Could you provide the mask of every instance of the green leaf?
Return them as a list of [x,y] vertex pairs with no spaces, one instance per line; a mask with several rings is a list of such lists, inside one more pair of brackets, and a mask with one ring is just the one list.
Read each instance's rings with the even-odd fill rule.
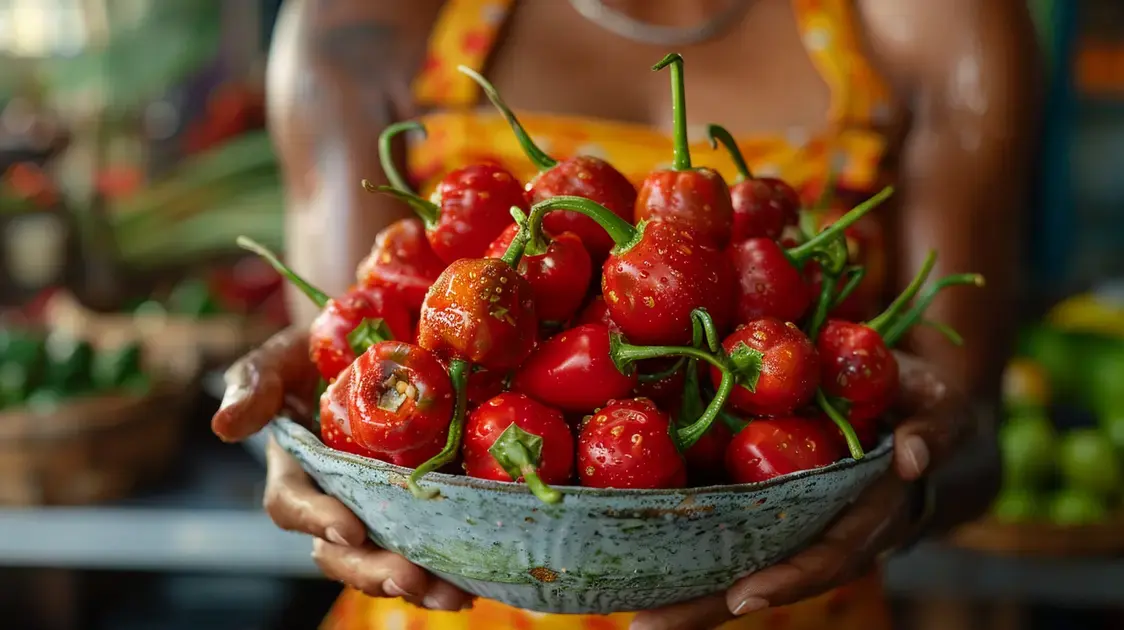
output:
[[369,348],[377,343],[394,339],[393,335],[383,319],[365,319],[348,334],[348,342],[357,357],[365,353]]

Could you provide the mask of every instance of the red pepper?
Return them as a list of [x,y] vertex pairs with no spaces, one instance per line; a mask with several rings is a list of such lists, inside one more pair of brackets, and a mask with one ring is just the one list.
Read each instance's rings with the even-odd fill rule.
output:
[[779,476],[828,466],[843,458],[843,453],[827,429],[828,425],[820,421],[798,417],[786,417],[769,419],[754,419],[734,437],[726,452],[726,466],[728,474],[735,483],[755,483],[765,481]]
[[[677,361],[673,361],[669,364],[661,363],[663,368],[647,374],[643,372],[638,373],[639,380],[633,390],[634,396],[653,400],[662,409],[674,409],[678,408],[682,400],[686,378],[686,369]],[[668,368],[672,366],[679,368],[668,372]]]
[[670,419],[652,401],[640,398],[612,402],[587,420],[579,433],[577,449],[578,470],[582,486],[599,488],[640,489],[682,488],[686,486],[687,468],[670,435]]
[[562,499],[561,494],[546,484],[567,484],[573,475],[574,455],[574,439],[561,412],[521,394],[508,392],[501,394],[483,404],[470,415],[466,425],[464,443],[464,465],[466,474],[471,477],[507,482],[515,480],[525,482],[534,494],[546,503],[556,503]]
[[380,137],[379,146],[380,161],[391,186],[375,186],[366,180],[362,183],[367,190],[390,194],[406,202],[418,215],[425,225],[427,238],[438,258],[448,264],[460,259],[480,257],[488,247],[512,221],[510,209],[515,206],[526,212],[528,204],[521,185],[508,171],[494,164],[477,164],[458,169],[445,176],[438,184],[430,200],[423,199],[411,191],[408,184],[395,168],[391,151],[391,142],[396,135],[404,131],[426,131],[421,124],[414,122],[401,122],[389,126]]
[[713,483],[721,482],[725,472],[724,462],[726,453],[733,438],[733,434],[727,426],[719,421],[712,425],[694,445],[683,453],[692,482],[696,484]]
[[585,324],[599,323],[609,327],[615,326],[612,321],[606,302],[602,294],[598,294],[592,298],[588,304],[584,307],[574,321],[573,325],[577,326]]
[[392,290],[401,297],[407,309],[416,316],[429,288],[446,266],[433,251],[426,238],[423,223],[418,219],[413,218],[396,221],[379,232],[370,253],[357,267],[357,280],[361,287],[380,287]]
[[[880,224],[873,215],[867,215],[846,230],[845,234],[850,263],[864,268],[864,277],[852,292],[839,302],[832,310],[832,315],[841,319],[856,321],[867,319],[875,315],[885,287],[888,273],[883,231]],[[833,207],[820,217],[820,224],[825,227],[837,220],[845,211]]]
[[[577,156],[560,161],[551,157],[537,146],[492,85],[478,73],[461,65],[459,70],[474,80],[509,124],[528,159],[539,169],[539,174],[526,185],[526,193],[532,204],[557,196],[577,196],[597,202],[628,222],[632,223],[637,191],[627,178],[606,161],[590,156]],[[614,244],[605,232],[590,218],[574,212],[557,212],[544,219],[544,227],[549,234],[571,232],[577,235],[588,250],[593,261],[598,264],[604,261]]]
[[[469,407],[475,407],[493,398],[503,392],[506,388],[507,372],[489,370],[479,367],[473,367],[466,378],[466,394]],[[451,369],[451,361],[442,359],[442,363],[446,370]]]
[[735,243],[751,238],[764,238],[779,240],[787,227],[797,225],[801,205],[799,193],[791,186],[780,179],[764,177],[754,177],[747,165],[731,134],[725,129],[717,125],[710,125],[708,130],[712,145],[716,148],[719,141],[726,147],[738,171],[738,178],[730,190],[733,212],[731,241]]
[[[801,271],[813,257],[823,255],[832,245],[836,245],[843,231],[892,194],[892,188],[887,188],[849,212],[830,227],[798,246],[785,250],[774,240],[767,238],[752,238],[733,244],[727,252],[738,278],[737,322],[743,322],[766,317],[795,322],[803,318],[814,300],[815,291]],[[846,260],[835,261],[841,266],[846,264]]]
[[326,446],[341,451],[377,459],[381,456],[360,445],[353,437],[353,429],[348,411],[351,384],[354,372],[348,365],[327,387],[319,399],[320,413],[320,428],[321,440]]
[[[788,416],[811,402],[819,385],[820,363],[816,349],[807,336],[794,324],[770,318],[762,318],[740,327],[723,341],[723,348],[735,363],[752,362],[758,365],[756,382],[742,383],[730,395],[730,405],[741,413],[758,416]],[[718,368],[711,366],[711,378],[716,387],[720,382],[723,374]]]
[[395,339],[410,339],[411,319],[409,314],[398,300],[386,290],[379,287],[353,287],[341,297],[331,298],[296,274],[265,247],[245,237],[239,237],[238,245],[259,255],[306,295],[321,311],[311,324],[309,333],[310,355],[322,377],[329,383],[357,358],[356,345],[351,338],[364,321],[381,320]]
[[[888,409],[897,395],[899,381],[898,366],[891,349],[912,326],[919,322],[928,306],[940,291],[949,286],[966,285],[983,286],[983,278],[977,274],[954,274],[938,280],[910,307],[910,303],[919,293],[937,261],[935,252],[931,252],[916,277],[883,313],[865,323],[854,323],[841,320],[828,320],[816,338],[816,345],[821,357],[823,393],[846,402],[849,409],[845,415],[853,421],[871,420],[881,417]],[[830,400],[824,402],[825,412],[832,413]],[[942,328],[958,342],[958,337],[951,331]]]
[[728,324],[733,280],[728,262],[719,250],[698,242],[692,232],[664,222],[642,223],[635,228],[595,202],[575,197],[555,197],[534,205],[528,222],[529,242],[534,243],[541,228],[542,217],[554,210],[572,210],[593,218],[608,232],[617,245],[603,266],[602,289],[611,319],[631,341],[647,344],[667,344],[684,343],[690,340],[692,329],[691,312],[697,308],[705,308],[721,328]]
[[515,374],[512,384],[512,389],[529,395],[546,404],[566,412],[591,413],[607,404],[611,400],[627,397],[636,383],[635,374],[627,376],[618,371],[609,354],[610,344],[610,331],[602,324],[587,324],[563,332],[540,344]]
[[[588,253],[578,236],[569,231],[549,239],[541,253],[525,250],[518,266],[519,273],[528,281],[534,294],[536,314],[542,323],[560,323],[569,320],[582,304],[588,291],[592,275],[592,264]],[[484,256],[496,258],[502,257],[522,228],[516,224],[511,224],[490,246]]]
[[695,232],[701,240],[713,246],[724,247],[730,240],[733,217],[733,210],[730,191],[720,174],[706,167],[693,168],[689,151],[682,56],[672,53],[653,67],[656,71],[671,66],[672,102],[674,121],[674,160],[672,169],[655,171],[647,176],[638,193],[635,215],[637,221],[658,220]]

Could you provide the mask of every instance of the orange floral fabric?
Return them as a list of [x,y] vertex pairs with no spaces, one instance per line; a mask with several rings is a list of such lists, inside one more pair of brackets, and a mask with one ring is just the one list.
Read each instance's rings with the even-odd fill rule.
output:
[[[881,184],[880,171],[887,140],[871,129],[889,110],[889,91],[861,52],[849,0],[793,0],[798,25],[811,59],[833,92],[830,119],[823,133],[795,132],[737,139],[751,169],[759,176],[780,176],[803,192],[808,202],[818,197],[828,173],[834,171],[839,188],[858,193],[870,192]],[[514,0],[448,0],[431,34],[429,53],[413,88],[417,102],[434,111],[421,119],[428,132],[425,138],[411,137],[408,164],[410,176],[426,195],[443,175],[465,164],[488,161],[499,163],[525,182],[536,174],[501,116],[477,112],[481,94],[476,84],[455,69],[461,64],[481,71]],[[355,591],[345,591],[320,630],[626,630],[633,615],[589,616],[545,615],[514,609],[492,601],[478,601],[472,610],[456,613],[429,612],[398,600],[369,598]],[[670,165],[673,140],[667,135],[645,127],[604,120],[516,112],[538,145],[557,160],[581,154],[605,158],[637,184],[652,170]],[[873,574],[851,585],[797,605],[756,614],[728,623],[725,630],[821,630],[883,630],[891,627],[878,573]],[[703,130],[691,129],[693,162],[714,168],[731,180],[738,174],[726,151],[711,149]]]

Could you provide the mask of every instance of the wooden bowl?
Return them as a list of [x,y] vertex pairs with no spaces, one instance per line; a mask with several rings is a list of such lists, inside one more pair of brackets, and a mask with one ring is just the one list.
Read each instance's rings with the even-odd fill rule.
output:
[[1106,523],[1078,526],[1063,526],[1046,523],[1003,523],[989,519],[966,525],[955,531],[950,538],[950,542],[959,547],[981,552],[1002,555],[1050,557],[1081,556],[1100,556],[1124,554],[1124,514]]

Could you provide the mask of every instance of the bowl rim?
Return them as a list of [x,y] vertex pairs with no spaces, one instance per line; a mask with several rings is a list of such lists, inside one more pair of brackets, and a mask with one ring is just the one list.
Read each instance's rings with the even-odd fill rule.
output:
[[[591,498],[656,497],[676,497],[722,494],[744,494],[753,493],[800,479],[818,476],[875,463],[891,455],[893,451],[893,434],[887,434],[880,441],[878,445],[859,460],[848,457],[825,467],[795,472],[759,482],[743,484],[728,484],[669,489],[631,489],[597,488],[568,485],[551,485],[565,495]],[[308,428],[284,414],[275,417],[268,425],[270,432],[287,431],[291,437],[317,453],[406,478],[414,470],[409,468],[331,448],[326,445]],[[425,483],[503,493],[533,495],[527,485],[522,483],[495,481],[432,471],[421,479],[421,483]],[[285,425],[290,425],[297,430],[287,429]]]

